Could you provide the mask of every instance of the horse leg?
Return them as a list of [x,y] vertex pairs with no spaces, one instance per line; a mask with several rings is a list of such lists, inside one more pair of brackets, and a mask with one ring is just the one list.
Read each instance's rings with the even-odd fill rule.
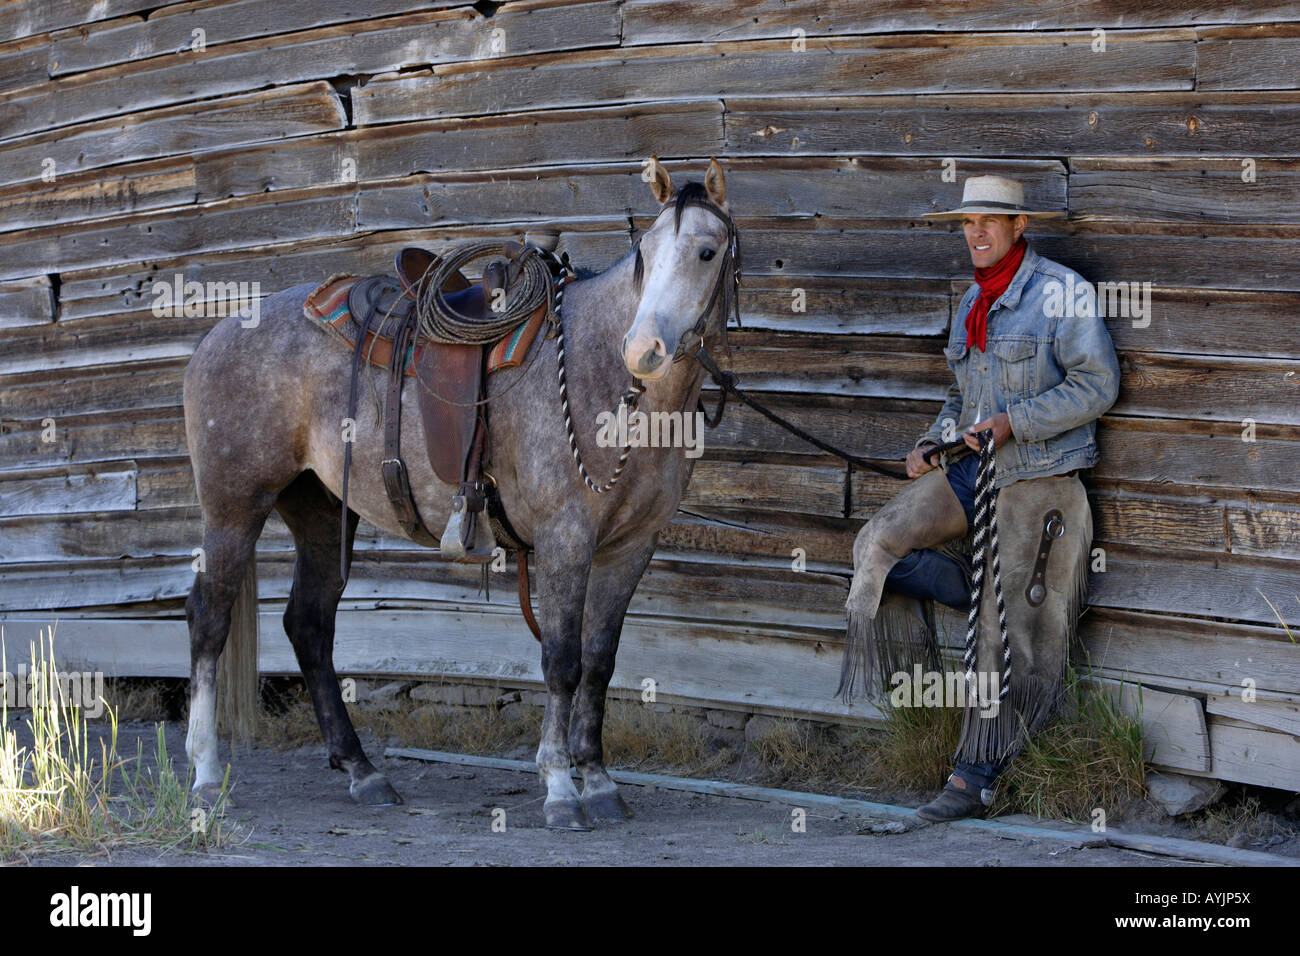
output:
[[582,672],[569,729],[569,745],[575,763],[583,777],[582,804],[588,818],[593,821],[621,821],[633,815],[604,767],[602,735],[607,689],[615,667],[615,659],[628,604],[654,552],[654,542],[631,554],[596,555],[587,591],[582,648]]
[[[403,799],[366,757],[343,701],[340,684],[332,661],[337,607],[345,587],[339,565],[341,531],[339,515],[340,501],[328,492],[314,474],[304,473],[281,494],[276,506],[294,536],[297,555],[293,584],[283,623],[303,673],[330,758],[330,767],[349,773],[351,797],[359,803],[372,806],[400,805]],[[348,511],[347,548],[349,564],[359,516]]]
[[[548,694],[536,763],[548,791],[544,806],[546,826],[553,829],[590,830],[580,799],[570,775],[571,761],[567,738],[573,699],[582,671],[582,618],[592,551],[591,542],[576,545],[571,539],[549,542],[538,541],[539,569],[539,623],[542,634],[542,668]],[[568,526],[571,535],[579,525],[576,520]]]
[[233,608],[259,535],[270,508],[269,504],[234,517],[224,511],[222,524],[206,520],[203,549],[203,570],[198,573],[186,603],[186,613],[191,645],[191,695],[185,751],[195,771],[194,792],[212,802],[219,792],[223,777],[219,763],[216,727],[216,685],[218,660],[228,638]]

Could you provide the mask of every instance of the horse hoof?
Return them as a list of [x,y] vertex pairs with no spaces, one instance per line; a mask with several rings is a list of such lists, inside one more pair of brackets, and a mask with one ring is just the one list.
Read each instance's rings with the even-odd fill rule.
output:
[[609,790],[600,794],[589,797],[584,796],[582,805],[588,818],[595,822],[610,822],[617,823],[630,819],[633,815],[618,790]]
[[586,832],[592,830],[582,806],[577,800],[570,799],[544,804],[546,827],[550,829]]
[[210,784],[195,787],[191,793],[196,804],[209,808],[215,807],[220,800],[224,808],[233,808],[235,804],[228,791],[222,799],[222,790],[220,784]]
[[376,772],[357,782],[351,784],[349,790],[351,797],[359,804],[377,807],[399,805],[404,802],[402,798],[381,773]]

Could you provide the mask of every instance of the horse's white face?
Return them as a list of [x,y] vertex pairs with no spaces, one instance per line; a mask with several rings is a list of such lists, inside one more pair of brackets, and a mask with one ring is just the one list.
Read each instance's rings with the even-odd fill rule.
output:
[[[655,381],[667,376],[672,364],[672,357],[683,335],[693,327],[708,304],[717,283],[727,249],[728,226],[713,213],[697,205],[687,205],[683,210],[679,228],[675,231],[675,203],[663,210],[650,230],[641,237],[640,244],[644,272],[640,299],[636,315],[622,342],[623,361],[632,374],[645,381]],[[724,212],[728,212],[725,202],[710,188],[710,197]]]

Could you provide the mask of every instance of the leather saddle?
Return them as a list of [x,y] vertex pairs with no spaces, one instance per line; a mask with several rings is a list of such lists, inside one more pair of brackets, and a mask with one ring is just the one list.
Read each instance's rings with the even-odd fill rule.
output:
[[[422,544],[439,547],[445,558],[468,563],[490,562],[497,545],[493,524],[502,531],[510,548],[522,548],[495,495],[494,482],[483,479],[486,439],[486,407],[482,402],[487,371],[520,364],[545,318],[545,303],[515,331],[493,346],[441,342],[419,335],[419,300],[441,260],[426,250],[408,246],[396,254],[395,276],[333,277],[309,296],[303,311],[325,321],[351,345],[354,353],[348,415],[355,419],[359,372],[363,362],[387,368],[389,374],[384,409],[384,455],[382,471],[388,498],[404,531]],[[412,494],[406,465],[401,456],[401,392],[406,377],[416,377],[427,455],[439,480],[458,487],[448,525],[439,539],[424,525]],[[508,290],[521,271],[516,261],[526,248],[518,243],[509,243],[505,260],[494,260],[485,268],[482,282],[473,285],[459,272],[451,273],[441,289],[448,305],[463,317],[497,318],[489,308],[498,290]],[[345,453],[344,502],[345,508],[351,447]],[[486,510],[489,520],[478,520]]]

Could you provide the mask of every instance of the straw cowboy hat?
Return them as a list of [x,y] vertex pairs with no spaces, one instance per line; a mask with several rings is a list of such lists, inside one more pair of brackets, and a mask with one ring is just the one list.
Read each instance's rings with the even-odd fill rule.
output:
[[1018,181],[998,176],[967,177],[964,184],[962,201],[957,208],[946,211],[923,214],[923,218],[940,219],[958,219],[968,214],[991,214],[1024,215],[1031,218],[1059,218],[1067,215],[1066,211],[1036,211],[1025,207],[1024,188]]

